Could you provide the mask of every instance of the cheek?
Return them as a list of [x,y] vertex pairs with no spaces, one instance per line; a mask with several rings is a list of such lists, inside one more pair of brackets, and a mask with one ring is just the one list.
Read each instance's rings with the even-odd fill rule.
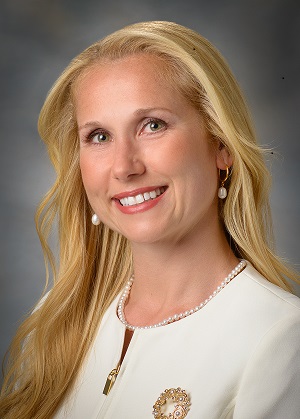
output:
[[91,170],[90,165],[87,159],[82,156],[82,154],[80,154],[80,168],[82,180],[85,188],[87,187],[87,180],[90,179],[91,176],[90,175],[92,171]]
[[94,159],[92,159],[90,155],[86,153],[81,153],[80,156],[80,167],[83,184],[88,195],[93,192],[99,182],[97,182],[97,178],[98,180],[100,175],[99,170],[99,165],[97,165]]
[[166,174],[171,174],[190,178],[194,176],[197,181],[205,180],[209,180],[216,184],[217,180],[217,168],[215,151],[208,145],[197,139],[192,139],[183,137],[170,143],[164,149],[160,149],[158,154],[154,153],[152,155],[152,161],[157,167],[161,166]]
[[173,166],[175,171],[177,166],[177,179],[184,191],[186,197],[194,201],[200,200],[199,205],[200,207],[204,201],[211,202],[215,201],[215,197],[217,196],[218,178],[218,172],[216,164],[216,157],[214,151],[209,147],[194,143],[194,145],[184,149],[178,150],[174,153],[174,161],[176,161],[176,166]]

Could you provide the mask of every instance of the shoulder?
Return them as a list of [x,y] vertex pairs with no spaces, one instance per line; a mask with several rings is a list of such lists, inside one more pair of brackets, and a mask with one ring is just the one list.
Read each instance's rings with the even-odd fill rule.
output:
[[226,320],[224,327],[230,336],[238,334],[242,335],[245,346],[254,347],[273,327],[275,333],[280,335],[282,331],[280,324],[291,324],[292,329],[299,327],[300,317],[300,299],[294,295],[273,284],[257,272],[249,262],[247,267],[222,290],[223,296],[215,304],[219,312],[226,313]]
[[[237,314],[231,320],[236,322],[234,329],[238,336],[230,334],[240,352],[245,351],[245,363],[239,384],[233,416],[237,419],[265,418],[280,419],[284,417],[295,418],[300,416],[300,403],[299,399],[300,385],[300,298],[284,290],[267,280],[248,263],[246,269],[232,283],[232,310]],[[243,340],[239,347],[239,340]]]
[[300,388],[300,320],[299,299],[286,292],[278,290],[268,286],[264,287],[264,281],[262,281],[264,296],[271,296],[272,304],[267,306],[268,310],[264,311],[264,318],[259,311],[259,317],[256,317],[256,323],[258,328],[264,325],[260,331],[252,345],[249,345],[249,356],[241,378],[234,411],[236,419],[267,418],[265,419],[300,418],[300,402],[299,398]]
[[264,277],[248,262],[247,267],[241,272],[240,277],[236,284],[239,289],[240,297],[247,299],[248,303],[252,304],[254,309],[260,309],[268,308],[268,310],[276,310],[284,315],[300,315],[300,298],[293,294],[284,290],[278,286],[274,284]]

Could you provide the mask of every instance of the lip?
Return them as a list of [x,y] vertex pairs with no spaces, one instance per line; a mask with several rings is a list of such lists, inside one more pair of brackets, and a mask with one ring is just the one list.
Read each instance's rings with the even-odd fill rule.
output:
[[[130,215],[140,213],[149,210],[158,204],[165,195],[165,191],[166,192],[168,188],[165,184],[164,186],[153,186],[141,188],[129,191],[123,192],[119,194],[114,195],[112,198],[118,210],[123,213]],[[133,196],[147,192],[150,192],[158,188],[165,188],[164,192],[155,198],[154,199],[150,199],[141,203],[135,205],[127,206],[123,206],[120,201],[120,199],[131,196]]]
[[139,194],[141,194],[155,190],[163,187],[166,189],[167,189],[167,185],[162,185],[158,186],[152,186],[140,188],[134,190],[126,191],[115,195],[111,198],[114,200],[116,199],[119,200],[123,198],[131,196],[135,196]]

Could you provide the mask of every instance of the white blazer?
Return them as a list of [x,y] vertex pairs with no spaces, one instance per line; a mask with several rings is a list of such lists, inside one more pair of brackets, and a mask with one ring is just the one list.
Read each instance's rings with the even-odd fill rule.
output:
[[73,392],[56,413],[55,419],[153,419],[153,405],[164,390],[179,387],[185,390],[190,399],[190,409],[186,419],[300,419],[300,299],[282,290],[265,279],[248,263],[246,268],[201,310],[181,320],[159,328],[135,331],[120,369],[119,374],[111,391],[107,396],[102,393],[108,374],[118,365],[123,345],[125,328],[116,315],[117,298],[105,314],[94,343]]

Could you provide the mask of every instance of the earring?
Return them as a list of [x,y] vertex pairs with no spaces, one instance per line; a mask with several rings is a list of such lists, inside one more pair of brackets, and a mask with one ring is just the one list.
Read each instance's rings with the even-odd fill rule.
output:
[[219,176],[221,183],[221,185],[218,190],[218,197],[221,199],[225,199],[227,196],[227,191],[224,185],[229,176],[229,169],[230,168],[226,167],[226,174],[224,178],[222,180],[221,177],[221,171],[219,168]]
[[96,226],[100,224],[100,220],[98,216],[96,215],[98,214],[93,214],[92,219],[92,223]]

